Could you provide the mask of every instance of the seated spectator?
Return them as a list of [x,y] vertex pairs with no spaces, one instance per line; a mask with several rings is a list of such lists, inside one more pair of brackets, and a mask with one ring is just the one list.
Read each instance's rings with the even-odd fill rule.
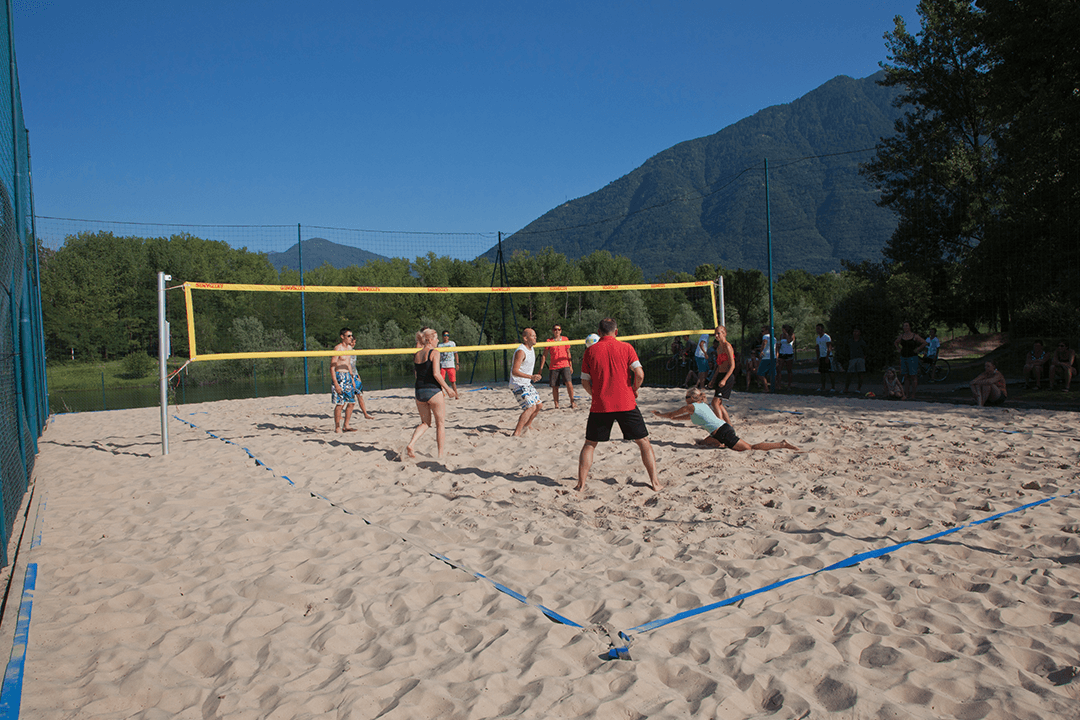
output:
[[897,375],[896,369],[890,366],[885,371],[883,380],[884,384],[884,392],[883,397],[888,400],[903,400],[906,398],[904,388]]
[[1064,391],[1068,392],[1071,385],[1071,379],[1077,373],[1077,369],[1075,365],[1076,356],[1074,351],[1068,347],[1067,343],[1064,340],[1059,342],[1056,351],[1051,355],[1050,362],[1050,370],[1049,383],[1052,388],[1059,374],[1064,380]]
[[971,382],[970,386],[978,406],[994,406],[1003,404],[1007,396],[1006,383],[1005,378],[996,367],[996,363],[988,360],[984,364],[985,370]]
[[1041,379],[1047,369],[1049,358],[1040,339],[1033,342],[1032,350],[1025,356],[1024,375],[1026,383],[1026,387],[1030,388],[1033,380],[1035,389],[1041,389]]

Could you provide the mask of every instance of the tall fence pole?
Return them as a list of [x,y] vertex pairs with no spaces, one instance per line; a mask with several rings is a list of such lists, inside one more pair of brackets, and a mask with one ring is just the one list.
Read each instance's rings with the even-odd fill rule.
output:
[[159,271],[158,276],[158,335],[159,345],[158,350],[161,434],[163,455],[169,455],[168,418],[168,394],[167,361],[169,354],[169,339],[168,324],[166,320],[166,295],[165,284],[166,280],[171,280],[171,276]]
[[[305,292],[301,289],[301,303],[302,347],[305,352],[308,350],[307,344],[306,321],[306,307]],[[304,274],[302,256],[302,237],[301,224],[298,223],[298,259],[301,287],[304,287]],[[303,359],[305,394],[310,394],[309,383],[308,359],[305,355]]]
[[767,238],[767,257],[769,300],[769,353],[772,360],[772,365],[769,378],[773,388],[775,388],[777,374],[776,369],[776,344],[774,327],[773,278],[772,255],[771,220],[769,185],[768,162],[766,157],[764,161]]

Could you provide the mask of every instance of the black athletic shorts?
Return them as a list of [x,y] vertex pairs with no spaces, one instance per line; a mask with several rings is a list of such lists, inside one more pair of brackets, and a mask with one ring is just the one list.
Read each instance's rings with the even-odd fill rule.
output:
[[729,399],[735,383],[735,373],[732,373],[727,382],[721,385],[717,382],[714,386],[714,397],[722,397],[726,399]]
[[740,441],[731,425],[726,423],[710,435],[730,450]]
[[596,413],[590,412],[587,423],[585,436],[587,440],[594,442],[604,442],[609,441],[613,423],[618,422],[624,438],[630,440],[636,440],[648,437],[648,432],[639,408],[635,407],[631,410],[618,412]]

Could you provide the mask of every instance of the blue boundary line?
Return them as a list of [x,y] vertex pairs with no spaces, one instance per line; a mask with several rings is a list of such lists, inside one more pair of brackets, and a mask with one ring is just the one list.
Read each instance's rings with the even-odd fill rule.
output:
[[[529,601],[524,595],[478,572],[471,570],[466,566],[426,547],[414,539],[373,522],[336,503],[320,493],[308,490],[310,495],[324,501],[348,515],[356,517],[368,525],[393,535],[418,548],[430,556],[489,584],[502,593],[530,607],[537,609],[552,621],[572,627],[585,629],[585,626],[571,620],[545,606]],[[275,472],[248,450],[227,439],[214,434],[174,415],[175,419],[216,439],[239,448],[255,461],[256,465],[263,467],[276,476],[284,478],[290,485],[296,486],[294,482],[286,476]]]
[[[735,604],[743,600],[821,573],[851,567],[864,561],[887,555],[910,545],[926,543],[967,529],[1059,499],[1074,495],[1079,491],[1075,489],[1068,493],[1045,498],[994,514],[978,520],[916,539],[853,555],[816,571],[780,580],[765,586],[707,605],[648,622],[618,633],[618,637],[624,644],[613,642],[604,659],[630,659],[629,648],[633,635],[637,635],[717,609]],[[529,602],[525,596],[426,547],[411,538],[388,529],[357,515],[365,523],[396,536],[421,549],[432,557],[489,583],[499,591],[531,607],[538,609],[551,620],[568,626],[580,628],[585,627],[541,605]],[[221,441],[240,447],[231,441],[220,437],[174,415],[176,419]],[[355,515],[351,511],[337,504],[320,494],[309,491],[312,496],[322,499],[349,515]],[[273,473],[273,470],[260,461],[247,448],[240,448],[260,465]],[[291,484],[296,485],[288,476],[280,475]]]
[[1076,494],[1079,491],[1075,489],[1062,495],[1048,497],[994,514],[978,520],[916,539],[853,555],[816,571],[784,579],[773,583],[711,604],[645,623],[620,633],[622,639],[629,641],[631,635],[647,632],[716,609],[734,604],[746,599],[818,574],[834,570],[851,567],[864,561],[886,555],[908,546],[930,542],[945,536],[1050,502]]
[[36,585],[37,563],[29,563],[27,566],[11,656],[7,665],[0,694],[0,718],[15,720],[19,717],[21,701],[33,600]]

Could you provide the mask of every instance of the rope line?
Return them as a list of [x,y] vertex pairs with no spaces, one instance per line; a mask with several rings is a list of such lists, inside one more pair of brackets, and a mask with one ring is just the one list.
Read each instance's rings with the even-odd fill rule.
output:
[[[461,570],[489,584],[500,592],[528,606],[538,610],[552,621],[571,627],[586,629],[586,626],[573,621],[545,606],[531,601],[524,595],[461,563],[433,550],[414,537],[397,532],[357,514],[322,494],[308,490],[311,496],[324,501],[348,515],[355,517],[367,525],[385,532],[396,537],[455,569]],[[277,473],[259,459],[247,448],[242,447],[230,440],[203,429],[188,421],[174,415],[175,419],[216,439],[241,449],[259,466],[284,479],[291,485],[296,486],[295,482],[285,475]]]
[[856,554],[813,572],[787,578],[753,590],[748,591],[714,603],[678,613],[669,617],[654,620],[619,633],[620,637],[629,642],[632,635],[643,633],[720,608],[728,606],[749,598],[818,574],[854,566],[864,561],[888,555],[902,548],[917,544],[927,543],[948,535],[1002,518],[1055,500],[1070,497],[1079,491],[1075,489],[1068,493],[1045,498],[997,513],[975,521],[916,539]]
[[[318,498],[373,527],[388,533],[421,550],[430,556],[489,584],[502,593],[538,610],[552,621],[571,627],[595,630],[608,636],[611,646],[603,657],[608,660],[631,659],[629,650],[635,636],[721,608],[735,604],[747,599],[819,574],[852,567],[864,561],[888,555],[908,546],[925,543],[1057,500],[1073,496],[1080,490],[1074,489],[1067,493],[1045,498],[990,515],[984,518],[915,539],[852,555],[815,571],[783,579],[720,601],[647,622],[616,634],[603,626],[589,627],[571,620],[547,607],[530,601],[522,594],[428,547],[417,539],[394,531],[356,514],[319,493],[309,491],[312,497]],[[276,473],[247,449],[175,415],[175,419],[218,440],[240,448],[259,465],[295,486],[294,482],[286,476]]]

